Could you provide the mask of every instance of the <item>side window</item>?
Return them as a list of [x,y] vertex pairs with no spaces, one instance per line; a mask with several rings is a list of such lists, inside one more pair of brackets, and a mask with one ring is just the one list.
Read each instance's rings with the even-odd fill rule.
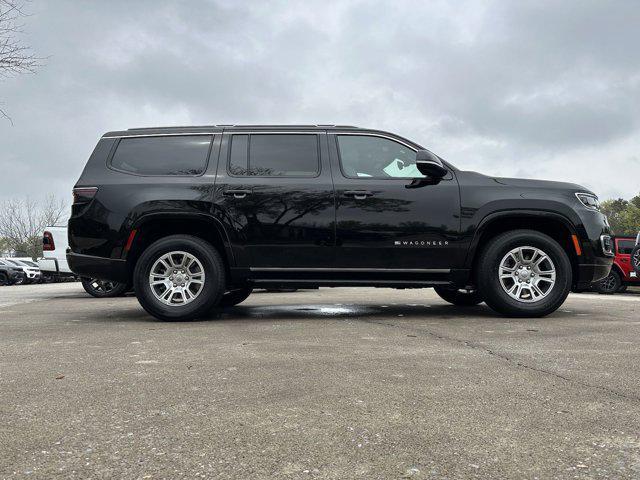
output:
[[202,174],[206,167],[207,158],[212,137],[207,135],[176,135],[174,136],[159,136],[124,138],[120,140],[110,164],[112,168],[128,173],[140,175],[171,176],[192,176]]
[[618,243],[618,253],[621,254],[631,254],[635,246],[635,242],[630,240],[619,240]]
[[232,135],[229,159],[228,170],[231,175],[242,176],[268,176],[312,177],[317,176],[320,170],[319,165],[319,151],[318,136],[314,134],[253,134],[249,135]]
[[400,143],[386,138],[362,135],[338,135],[338,142],[341,167],[344,175],[349,178],[424,178],[425,176],[418,171],[415,160],[415,151]]

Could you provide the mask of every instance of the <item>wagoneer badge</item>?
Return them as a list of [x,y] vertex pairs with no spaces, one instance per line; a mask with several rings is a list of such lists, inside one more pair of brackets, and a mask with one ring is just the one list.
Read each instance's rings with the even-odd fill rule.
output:
[[446,241],[438,240],[422,240],[406,241],[402,241],[396,240],[394,242],[394,246],[405,247],[435,247],[448,246],[450,242]]

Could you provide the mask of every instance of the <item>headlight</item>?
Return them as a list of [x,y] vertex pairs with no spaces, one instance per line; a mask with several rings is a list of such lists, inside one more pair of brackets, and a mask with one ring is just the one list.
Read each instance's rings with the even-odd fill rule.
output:
[[588,193],[576,193],[575,195],[582,204],[586,207],[593,210],[600,211],[600,206],[599,202],[598,197],[592,194]]

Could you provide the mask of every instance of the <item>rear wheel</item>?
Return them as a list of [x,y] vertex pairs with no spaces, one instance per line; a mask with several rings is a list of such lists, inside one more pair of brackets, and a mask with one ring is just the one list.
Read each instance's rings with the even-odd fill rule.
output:
[[222,259],[216,249],[209,243],[197,237],[185,235],[173,235],[157,241],[151,245],[143,252],[136,265],[134,273],[134,284],[136,295],[141,305],[148,313],[161,320],[172,320],[177,321],[193,319],[204,315],[218,304],[225,290],[225,271]]
[[454,305],[461,306],[473,306],[477,305],[483,301],[482,297],[477,290],[454,289],[450,289],[442,287],[434,287],[435,292],[444,300]]
[[0,286],[4,286],[9,285],[9,282],[7,277],[4,273],[0,273]]
[[117,297],[125,294],[129,290],[129,286],[126,284],[112,281],[93,278],[82,278],[81,281],[84,290],[90,295],[97,298],[104,298]]
[[480,254],[476,269],[476,281],[478,288],[486,303],[494,310],[504,315],[516,317],[540,317],[554,312],[565,300],[571,288],[572,274],[571,265],[567,253],[550,237],[537,231],[527,230],[517,230],[504,233],[492,239]]
[[622,285],[622,281],[620,276],[616,270],[612,270],[608,276],[598,283],[596,288],[599,293],[604,294],[613,294],[618,292]]
[[253,288],[249,287],[238,289],[225,292],[220,301],[219,306],[222,307],[231,307],[239,304],[248,298],[252,292]]

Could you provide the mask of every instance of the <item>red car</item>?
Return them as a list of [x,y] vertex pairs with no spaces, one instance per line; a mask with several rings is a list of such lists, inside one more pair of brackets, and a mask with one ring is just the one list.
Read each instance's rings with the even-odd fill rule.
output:
[[631,259],[631,255],[636,245],[636,239],[632,237],[617,237],[614,239],[615,251],[615,256],[613,265],[609,276],[600,282],[597,287],[597,292],[608,294],[624,292],[628,286],[636,285],[640,287],[640,276],[634,270]]

